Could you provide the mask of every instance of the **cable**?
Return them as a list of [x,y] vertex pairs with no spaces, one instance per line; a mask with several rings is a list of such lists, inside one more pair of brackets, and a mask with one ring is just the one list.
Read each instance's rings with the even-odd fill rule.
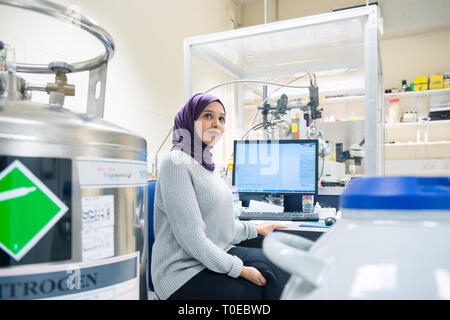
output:
[[163,141],[163,142],[157,150],[155,154],[154,166],[155,178],[157,177],[158,169],[158,158],[157,156],[160,151],[170,135],[171,131],[172,132],[174,128],[173,125],[170,130]]
[[257,109],[252,120],[250,124],[250,127],[253,126],[254,123],[257,117],[257,114],[258,116],[260,110],[258,109]]
[[[309,86],[294,86],[286,84],[282,84],[268,81],[256,80],[248,80],[242,79],[244,80],[232,80],[215,86],[205,91],[204,93],[208,93],[213,90],[222,86],[230,84],[241,83],[257,83],[273,85],[278,86],[294,88],[309,88]],[[306,76],[304,75],[291,81],[289,83],[293,82],[299,79],[300,78]]]
[[286,81],[296,74],[300,72],[306,73],[306,76],[307,74],[310,81],[311,84],[312,82],[311,74],[306,70],[301,69],[303,70],[298,70],[291,74],[286,78]]
[[273,120],[260,123],[254,126],[248,130],[240,140],[244,140],[249,133],[254,130],[256,130],[262,128],[266,126],[270,126],[270,127],[278,123],[284,122],[287,120],[281,119],[273,121]]
[[[311,76],[308,71],[304,70],[299,70],[288,76],[288,79],[294,75],[295,74],[301,71],[301,72],[305,72],[305,74],[298,77],[283,84],[276,84],[280,87],[273,91],[265,98],[261,104],[262,105],[264,106],[268,99],[275,93],[283,87],[289,87],[289,84],[298,80],[306,76],[306,74],[309,78],[311,83]],[[255,113],[255,114],[252,121],[250,125],[250,128],[254,123],[256,118],[260,110],[258,109]],[[241,140],[243,139],[242,137]]]
[[[291,78],[294,75],[299,72],[304,72],[305,74],[298,77],[283,84],[275,84],[280,87],[270,93],[263,101],[261,105],[264,106],[267,101],[272,95],[283,87],[292,87],[288,85],[306,76],[306,74],[309,78],[312,87],[313,83],[311,75],[307,70],[298,70],[292,74],[287,77],[287,79]],[[263,127],[268,124],[272,124],[272,122],[267,122],[258,124],[254,126],[253,125],[260,110],[258,108],[255,113],[252,121],[250,125],[250,129],[247,130],[241,138],[240,140],[244,140],[251,131],[259,129]],[[316,78],[315,74],[313,72],[314,80],[314,85],[317,85]],[[274,124],[285,121],[286,120],[277,120]],[[229,174],[228,173],[228,165],[227,167],[225,175]],[[230,156],[233,157],[233,151]],[[210,89],[206,92],[208,92],[213,89]],[[323,166],[322,170],[321,177],[323,172]],[[240,82],[242,80],[235,80]],[[252,82],[255,80],[248,80]],[[217,86],[213,88],[214,89],[219,86]],[[268,135],[266,139],[269,139]]]
[[325,156],[321,157],[323,158],[322,163],[322,167],[320,175],[318,179],[319,183],[322,176],[324,169]]
[[272,124],[269,122],[264,122],[260,123],[252,127],[248,130],[247,131],[241,138],[240,140],[244,140],[245,138],[251,131],[259,129],[263,127]]
[[267,97],[262,103],[263,106],[265,103],[272,95],[283,87],[303,88],[309,88],[309,86],[291,86],[290,84],[308,75],[310,78],[309,73],[306,73],[287,82],[283,84],[275,84],[280,87],[276,89],[270,93]]
[[[225,85],[237,83],[258,83],[275,85],[280,87],[269,94],[263,102],[262,105],[266,104],[265,103],[272,95],[283,87],[298,88],[309,88],[309,86],[293,86],[289,84],[294,82],[306,76],[307,75],[302,75],[284,84],[276,83],[268,81],[254,80],[234,80],[219,84],[205,91],[204,93],[207,93],[215,89]],[[157,160],[159,151],[162,149],[174,127],[172,126],[170,130],[160,146],[155,154],[155,177],[157,177],[158,168],[157,167]],[[251,126],[255,120],[259,110],[257,110],[254,117]],[[305,71],[309,77],[311,79],[309,72]],[[246,133],[248,133],[252,130],[250,130]]]

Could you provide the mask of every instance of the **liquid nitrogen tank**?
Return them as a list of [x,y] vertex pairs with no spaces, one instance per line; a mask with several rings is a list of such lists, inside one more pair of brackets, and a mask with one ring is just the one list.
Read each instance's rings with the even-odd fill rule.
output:
[[[105,53],[95,58],[77,63],[52,62],[47,65],[36,65],[17,63],[8,59],[12,50],[6,43],[0,45],[0,299],[146,299],[145,217],[147,210],[147,184],[146,141],[134,133],[102,120],[105,91],[106,67],[114,52],[114,42],[108,33],[85,16],[78,15],[78,26],[99,39],[106,49]],[[87,113],[79,115],[64,108],[64,97],[75,93],[75,87],[67,82],[66,73],[89,71],[89,87]],[[65,7],[46,1],[12,1],[0,0],[0,7],[6,5],[34,11],[72,24],[73,17]],[[43,86],[33,85],[17,75],[22,73],[55,74],[55,82]],[[30,98],[32,90],[46,91],[49,95],[49,104],[32,102]]]

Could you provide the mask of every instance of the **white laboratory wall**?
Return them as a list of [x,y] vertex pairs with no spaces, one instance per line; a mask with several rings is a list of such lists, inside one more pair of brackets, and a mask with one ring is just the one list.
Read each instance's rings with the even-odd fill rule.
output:
[[[226,17],[234,16],[236,1],[218,0],[168,0],[164,1],[146,0],[53,0],[56,2],[72,8],[93,19],[111,34],[116,46],[116,52],[108,67],[105,110],[104,119],[133,131],[146,138],[149,155],[154,154],[173,124],[174,115],[184,105],[183,80],[183,38],[223,31],[234,26]],[[72,62],[90,58],[102,52],[102,46],[89,35],[39,14],[0,5],[0,39],[16,47],[16,58],[18,62],[46,63],[53,60],[68,60]],[[76,85],[76,97],[67,97],[65,108],[82,113],[86,108],[88,73],[68,75],[69,82]],[[223,80],[219,74],[206,77],[199,69],[194,78],[201,78],[194,90],[205,90]],[[51,76],[26,75],[26,78],[38,83],[45,83],[52,80]],[[47,103],[48,97],[43,93],[35,93],[33,99]],[[171,148],[170,138],[160,153],[167,152]],[[216,149],[219,158],[223,158],[223,144]]]
[[441,74],[450,71],[450,64],[447,53],[450,52],[450,28],[445,28],[414,35],[385,39],[381,40],[380,47],[382,59],[384,86],[386,89],[391,88],[400,88],[402,79],[406,79],[408,84],[414,81],[414,77],[425,76],[430,76],[434,74]]

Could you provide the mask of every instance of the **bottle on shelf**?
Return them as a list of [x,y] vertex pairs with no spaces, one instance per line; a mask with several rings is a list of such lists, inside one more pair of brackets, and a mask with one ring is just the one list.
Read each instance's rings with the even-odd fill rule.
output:
[[402,80],[402,87],[401,91],[406,92],[404,91],[409,91],[410,88],[409,87],[407,84],[407,81],[406,80]]
[[388,123],[393,124],[398,123],[399,119],[399,108],[398,104],[399,100],[398,98],[392,98],[394,99],[389,99],[388,119]]

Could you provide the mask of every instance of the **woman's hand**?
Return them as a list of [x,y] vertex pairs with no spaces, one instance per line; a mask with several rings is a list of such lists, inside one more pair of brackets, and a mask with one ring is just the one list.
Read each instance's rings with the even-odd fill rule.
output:
[[266,280],[263,276],[260,271],[253,267],[249,267],[243,266],[240,276],[249,281],[259,286],[265,286],[266,282]]
[[268,234],[272,233],[274,229],[282,228],[286,228],[289,227],[283,224],[270,222],[266,222],[257,225],[256,228],[257,233],[263,235],[263,236],[267,236]]

